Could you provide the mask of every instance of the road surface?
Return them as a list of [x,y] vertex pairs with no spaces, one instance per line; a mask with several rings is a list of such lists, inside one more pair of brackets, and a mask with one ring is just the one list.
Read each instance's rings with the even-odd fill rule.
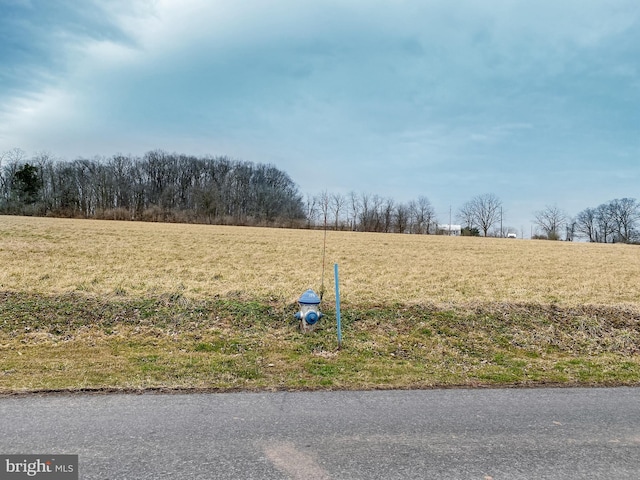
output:
[[0,454],[79,454],[80,479],[404,479],[640,479],[640,389],[628,388],[598,389],[569,388],[565,389],[503,389],[347,392],[103,395],[51,395],[0,398]]

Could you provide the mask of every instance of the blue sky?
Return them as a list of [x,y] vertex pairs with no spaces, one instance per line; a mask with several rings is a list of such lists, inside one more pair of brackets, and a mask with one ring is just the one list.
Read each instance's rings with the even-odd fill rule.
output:
[[322,192],[375,194],[403,202],[427,195],[443,222],[466,201],[477,195],[494,192],[504,203],[505,223],[528,234],[535,212],[553,204],[572,214],[615,198],[640,198],[640,3],[636,0],[491,0],[405,0],[243,0],[108,1],[90,0],[0,0],[0,152],[19,147],[31,155],[44,150],[64,159],[121,153],[139,155],[153,149],[200,155],[223,155],[258,163],[271,163],[290,174],[304,195]]

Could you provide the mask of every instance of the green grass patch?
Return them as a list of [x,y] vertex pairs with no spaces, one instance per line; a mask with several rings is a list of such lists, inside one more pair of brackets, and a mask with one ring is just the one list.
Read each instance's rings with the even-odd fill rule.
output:
[[325,316],[316,331],[305,335],[298,331],[293,316],[297,305],[235,296],[192,301],[177,294],[138,299],[122,295],[103,297],[78,294],[48,295],[2,292],[0,296],[0,393],[95,389],[134,390],[147,388],[233,390],[415,388],[444,386],[576,384],[593,385],[634,385],[640,383],[640,318],[626,310],[607,307],[560,308],[556,305],[509,305],[503,304],[461,305],[442,311],[427,305],[395,305],[364,309],[343,307],[343,348],[337,349],[334,315],[330,308],[324,309]]

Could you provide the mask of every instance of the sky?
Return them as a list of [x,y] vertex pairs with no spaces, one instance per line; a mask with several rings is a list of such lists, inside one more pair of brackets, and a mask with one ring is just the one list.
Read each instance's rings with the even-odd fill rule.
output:
[[536,213],[553,204],[571,215],[616,198],[640,198],[640,3],[636,0],[341,0],[0,0],[0,153],[20,147],[29,156],[45,151],[62,160],[121,154],[140,155],[155,149],[195,155],[223,155],[239,160],[273,165],[289,174],[304,197],[322,192],[378,195],[402,204],[426,195],[443,224],[470,198],[492,192],[503,202],[504,223],[528,235]]

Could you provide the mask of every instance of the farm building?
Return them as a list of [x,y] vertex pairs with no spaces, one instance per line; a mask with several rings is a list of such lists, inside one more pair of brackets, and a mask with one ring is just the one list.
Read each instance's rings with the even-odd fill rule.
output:
[[443,235],[460,236],[462,229],[461,225],[445,224],[441,224],[437,226],[437,235]]

